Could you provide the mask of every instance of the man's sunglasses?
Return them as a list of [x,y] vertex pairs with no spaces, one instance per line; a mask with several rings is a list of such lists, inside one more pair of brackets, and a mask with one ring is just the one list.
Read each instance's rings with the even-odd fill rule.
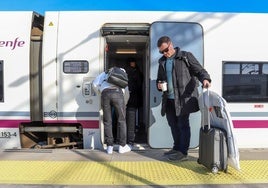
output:
[[166,48],[163,50],[158,52],[161,54],[167,53],[169,51],[170,43],[169,43],[167,48]]

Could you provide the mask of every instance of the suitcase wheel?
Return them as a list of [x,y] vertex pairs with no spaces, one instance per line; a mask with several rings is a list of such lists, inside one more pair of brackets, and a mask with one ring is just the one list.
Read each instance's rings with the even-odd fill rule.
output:
[[200,164],[201,164],[199,159],[197,159],[197,163]]
[[211,170],[211,171],[213,174],[217,174],[219,170],[220,169],[216,166],[213,166]]

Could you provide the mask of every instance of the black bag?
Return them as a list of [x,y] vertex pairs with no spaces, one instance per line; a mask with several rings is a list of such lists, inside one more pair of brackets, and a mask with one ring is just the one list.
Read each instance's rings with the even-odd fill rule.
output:
[[185,51],[180,51],[180,59],[184,61],[189,71],[189,73],[193,80],[194,81],[196,82],[196,87],[199,87],[199,81],[197,77],[193,75],[193,74],[190,68],[191,66],[187,56],[187,52]]
[[106,80],[107,82],[115,85],[121,88],[125,88],[128,84],[128,77],[126,72],[125,71],[118,67],[113,67],[109,69],[107,73],[108,77],[107,75],[107,80]]

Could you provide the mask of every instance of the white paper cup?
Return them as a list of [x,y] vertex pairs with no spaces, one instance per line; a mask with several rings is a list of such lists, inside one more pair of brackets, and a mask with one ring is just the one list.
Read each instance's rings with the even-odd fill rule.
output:
[[163,92],[166,91],[167,91],[167,82],[162,82],[161,84],[161,88]]

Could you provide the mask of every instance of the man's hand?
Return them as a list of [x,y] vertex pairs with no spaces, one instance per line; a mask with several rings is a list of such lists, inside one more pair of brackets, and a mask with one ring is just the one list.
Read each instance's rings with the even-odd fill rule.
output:
[[203,83],[202,87],[205,88],[209,88],[211,85],[209,81],[208,80],[204,80]]

